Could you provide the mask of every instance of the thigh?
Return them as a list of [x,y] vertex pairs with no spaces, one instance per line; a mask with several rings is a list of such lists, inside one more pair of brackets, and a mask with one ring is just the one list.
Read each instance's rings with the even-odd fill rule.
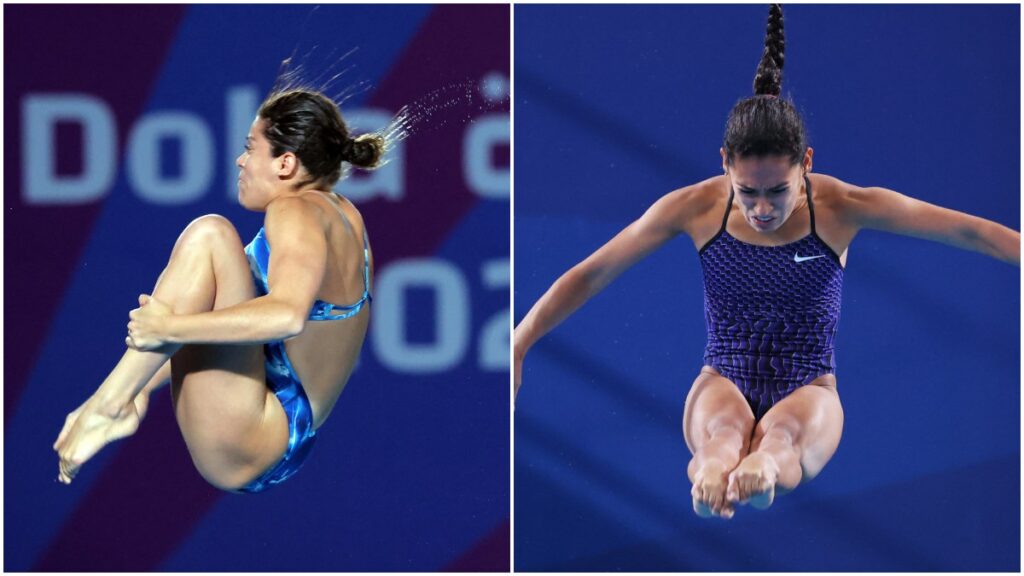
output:
[[706,367],[695,380],[687,396],[683,418],[683,430],[687,445],[694,455],[710,437],[709,430],[719,424],[733,425],[740,429],[745,439],[749,439],[754,425],[754,415],[745,398],[733,382]]
[[[171,388],[176,418],[197,469],[212,483],[222,487],[243,483],[237,480],[255,474],[275,462],[283,454],[288,442],[288,425],[283,409],[266,384],[265,359],[262,344],[247,345],[185,345],[171,359],[172,377]],[[189,226],[193,229],[201,224],[206,228],[204,242],[213,259],[216,294],[213,309],[225,308],[256,298],[255,286],[241,242],[230,223],[221,218],[203,217]]]
[[754,431],[752,450],[756,450],[767,430],[775,426],[785,427],[793,435],[795,446],[799,449],[804,481],[814,478],[826,465],[837,449],[841,438],[844,420],[843,411],[833,377],[827,376],[801,387],[773,406],[758,423]]
[[172,357],[172,394],[176,419],[197,470],[213,485],[226,489],[236,488],[246,483],[274,463],[283,455],[288,443],[288,423],[280,403],[266,385],[262,345],[228,346],[186,345]]

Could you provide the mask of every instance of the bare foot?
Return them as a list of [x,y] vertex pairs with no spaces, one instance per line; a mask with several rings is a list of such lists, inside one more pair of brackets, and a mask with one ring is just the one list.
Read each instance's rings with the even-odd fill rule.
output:
[[64,426],[53,447],[59,456],[59,481],[68,485],[77,474],[82,465],[109,443],[134,434],[137,429],[148,404],[148,396],[140,394],[135,401],[113,416],[106,414],[99,410],[96,402],[91,399],[67,416]]
[[691,492],[694,510],[699,517],[709,517],[713,515],[728,519],[734,515],[734,507],[726,500],[727,478],[729,471],[726,465],[718,460],[708,459],[694,474],[694,480]]
[[728,501],[734,503],[749,504],[759,509],[768,508],[773,503],[775,492],[775,487],[779,472],[778,464],[770,455],[764,452],[752,452],[729,474],[727,496]]

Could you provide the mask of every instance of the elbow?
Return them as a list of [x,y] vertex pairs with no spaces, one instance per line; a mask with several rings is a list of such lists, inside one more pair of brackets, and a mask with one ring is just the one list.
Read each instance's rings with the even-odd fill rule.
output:
[[565,275],[564,279],[573,289],[588,293],[592,292],[594,288],[600,285],[601,271],[585,261],[571,268]]
[[282,322],[283,326],[283,339],[288,339],[297,336],[303,332],[305,326],[306,318],[305,314],[295,309],[289,308],[283,316]]
[[961,240],[967,247],[976,251],[1010,263],[1019,266],[1020,254],[1020,234],[994,222],[984,221],[974,227],[967,227],[961,234]]

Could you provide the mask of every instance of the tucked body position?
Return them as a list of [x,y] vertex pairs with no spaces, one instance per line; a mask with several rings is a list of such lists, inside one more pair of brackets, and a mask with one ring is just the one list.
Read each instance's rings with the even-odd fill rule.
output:
[[707,335],[704,362],[686,398],[682,427],[692,457],[688,466],[694,510],[698,515],[732,518],[739,503],[767,509],[778,496],[817,476],[839,447],[844,418],[835,375],[835,343],[847,250],[860,229],[874,229],[936,241],[988,255],[1020,267],[1020,233],[997,223],[930,204],[881,187],[864,187],[812,172],[814,151],[808,144],[803,121],[793,104],[780,98],[784,52],[782,7],[771,5],[764,52],[754,78],[754,96],[739,101],[730,112],[720,152],[723,174],[665,194],[643,215],[590,256],[560,277],[514,329],[514,387],[518,394],[524,357],[531,346],[629,267],[678,235],[687,234],[698,251],[703,273]]
[[126,353],[93,395],[69,415],[53,447],[59,455],[59,481],[70,483],[85,463],[109,442],[134,434],[146,414],[150,394],[169,381],[176,420],[197,470],[211,484],[226,491],[260,492],[291,477],[309,456],[320,426],[328,418],[355,366],[369,323],[373,262],[366,227],[355,205],[332,191],[343,172],[343,163],[369,169],[379,164],[386,142],[378,135],[351,136],[336,104],[318,91],[295,88],[274,91],[261,105],[238,160],[238,200],[245,209],[265,213],[264,225],[246,246],[229,220],[213,214],[194,219],[181,233],[151,294],[140,295],[138,308],[129,313]]

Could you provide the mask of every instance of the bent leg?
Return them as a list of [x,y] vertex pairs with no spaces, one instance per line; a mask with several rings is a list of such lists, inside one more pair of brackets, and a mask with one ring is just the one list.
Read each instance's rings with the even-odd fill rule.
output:
[[[266,386],[263,345],[186,345],[171,358],[171,389],[176,418],[197,470],[213,485],[227,489],[239,487],[280,458],[287,446],[288,429],[283,410]],[[256,297],[255,288],[241,239],[230,222],[220,216],[204,216],[189,225],[176,243],[168,265],[154,288],[154,298],[171,304],[176,314],[192,314],[230,307]]]
[[844,416],[833,376],[828,375],[799,388],[770,409],[756,426],[750,453],[730,475],[728,493],[730,502],[748,502],[759,508],[766,508],[772,504],[776,492],[783,494],[795,489],[800,483],[808,481],[818,474],[836,451],[842,434]]
[[[177,419],[197,467],[212,483],[220,485],[250,471],[238,471],[252,465],[253,446],[259,443],[262,453],[276,446],[265,438],[259,425],[266,420],[267,390],[264,383],[262,346],[167,346],[151,352],[128,350],[94,396],[79,410],[78,421],[93,423],[87,434],[77,422],[57,448],[69,481],[80,466],[108,442],[133,433],[138,424],[138,417],[134,417],[134,426],[116,425],[117,419],[108,418],[105,425],[97,419],[103,411],[137,412],[133,400],[172,355],[172,391]],[[153,297],[168,304],[176,314],[198,313],[233,305],[256,296],[240,238],[229,221],[219,216],[204,216],[192,222],[181,234],[154,290]],[[224,448],[245,439],[233,450]],[[283,430],[287,444],[287,426],[281,426]]]
[[703,517],[714,515],[730,518],[734,512],[733,506],[725,499],[729,472],[733,470],[747,452],[754,423],[753,413],[739,389],[729,380],[716,373],[705,370],[695,380],[687,397],[683,420],[684,437],[693,456],[688,466],[688,476],[693,485],[692,492],[695,513]]

